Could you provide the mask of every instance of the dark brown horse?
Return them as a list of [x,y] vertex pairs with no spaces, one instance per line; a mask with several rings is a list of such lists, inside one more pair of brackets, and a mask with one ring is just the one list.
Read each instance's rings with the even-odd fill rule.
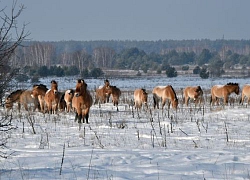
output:
[[25,90],[20,89],[15,91],[14,91],[9,94],[6,98],[5,102],[5,106],[7,110],[8,111],[13,108],[13,104],[16,103],[18,103],[18,109],[20,110],[21,105],[20,102],[20,96]]
[[[177,109],[178,104],[178,100],[175,92],[172,86],[170,85],[167,86],[158,86],[154,88],[152,92],[153,94],[153,98],[154,108],[156,108],[156,105],[159,110],[159,102],[161,99],[162,103],[162,110],[165,105],[167,100],[170,100],[173,108],[176,109]],[[170,106],[170,102],[168,105],[168,109]]]
[[119,99],[121,95],[121,93],[120,89],[115,86],[109,86],[108,89],[108,94],[111,94],[112,101],[113,105],[117,107],[117,111],[119,111],[118,107]]
[[[88,123],[90,107],[92,106],[93,102],[93,101],[92,97],[90,93],[87,89],[87,84],[83,81],[85,80],[79,79],[77,82],[75,91],[74,96],[72,100],[72,106],[75,110],[76,112],[75,121],[78,120],[78,123],[81,123],[81,120],[83,120],[83,123]],[[85,120],[86,118],[86,122]]]
[[201,99],[203,95],[203,92],[200,86],[190,86],[186,87],[183,91],[184,103],[185,101],[186,106],[188,106],[189,99],[193,99],[195,102],[196,105],[199,102],[201,102]]
[[135,107],[137,110],[142,108],[143,103],[147,109],[148,108],[147,101],[148,95],[145,89],[136,89],[134,92],[134,99]]
[[214,105],[214,104],[216,101],[218,105],[218,98],[224,98],[224,105],[227,105],[228,103],[228,99],[230,94],[234,92],[234,93],[238,95],[240,91],[239,84],[237,83],[228,83],[225,85],[216,85],[211,88],[211,97],[210,104]]
[[107,79],[104,81],[104,85],[101,87],[100,87],[95,90],[95,104],[99,102],[101,103],[105,103],[108,102],[110,95],[109,91],[108,90],[108,89],[110,85],[109,81]]
[[240,100],[240,104],[243,104],[245,97],[247,97],[247,104],[249,104],[250,100],[250,85],[248,84],[247,84],[243,86],[242,93],[242,98]]
[[38,99],[40,106],[41,112],[45,113],[46,109],[45,95],[48,90],[48,89],[45,85],[41,84],[37,85],[33,85],[33,88],[31,94],[33,98],[38,98]]
[[58,90],[58,85],[56,81],[54,80],[52,80],[51,83],[51,89],[49,89],[46,93],[44,98],[48,109],[49,114],[50,113],[56,113],[58,109],[58,105],[60,100],[60,96]]

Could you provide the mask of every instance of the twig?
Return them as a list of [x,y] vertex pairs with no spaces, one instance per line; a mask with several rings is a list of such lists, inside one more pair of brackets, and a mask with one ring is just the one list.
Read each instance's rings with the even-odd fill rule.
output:
[[90,170],[91,166],[91,164],[93,153],[93,148],[92,150],[90,159],[88,172],[87,176],[87,180],[89,179]]
[[63,152],[61,164],[59,176],[60,174],[61,176],[63,163],[64,162],[65,148],[65,144],[64,142],[63,148]]

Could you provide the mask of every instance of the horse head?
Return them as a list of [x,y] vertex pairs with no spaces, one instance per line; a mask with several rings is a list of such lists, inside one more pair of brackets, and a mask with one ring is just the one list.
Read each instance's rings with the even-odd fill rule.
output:
[[77,82],[75,92],[75,96],[77,97],[83,95],[87,88],[87,85],[83,79],[78,79]]
[[56,81],[54,80],[52,80],[51,83],[51,90],[55,93],[53,94],[58,94],[58,85]]

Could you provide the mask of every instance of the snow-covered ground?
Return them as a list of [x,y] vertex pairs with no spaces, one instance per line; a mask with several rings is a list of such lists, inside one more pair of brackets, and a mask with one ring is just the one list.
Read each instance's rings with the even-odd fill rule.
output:
[[[20,113],[13,111],[12,125],[18,128],[7,134],[2,131],[1,137],[8,137],[7,147],[1,150],[2,152],[13,153],[6,159],[0,159],[0,179],[79,179],[112,179],[116,180],[133,179],[237,179],[250,179],[250,133],[249,129],[250,113],[248,105],[241,106],[237,102],[234,106],[218,107],[210,107],[206,101],[205,106],[195,108],[193,104],[188,108],[180,104],[178,111],[156,110],[152,109],[152,96],[149,94],[149,105],[151,110],[136,113],[129,104],[133,94],[127,91],[144,86],[148,90],[157,85],[171,84],[176,89],[183,88],[187,85],[201,85],[201,87],[208,88],[212,85],[230,82],[239,82],[241,86],[247,83],[247,79],[199,80],[199,78],[188,80],[184,78],[168,79],[138,79],[134,80],[122,79],[110,79],[111,83],[121,88],[123,92],[118,113],[111,103],[100,105],[93,105],[90,114],[89,124],[80,125],[74,121],[74,113],[60,113],[56,115],[51,115],[34,112],[29,113],[24,111]],[[90,80],[86,80],[90,89],[103,84],[103,80]],[[58,80],[63,89],[74,87],[75,82],[70,82]],[[41,83],[49,85],[49,80],[44,79]],[[2,117],[5,113],[5,109],[1,109]],[[32,130],[32,121],[35,125]]]

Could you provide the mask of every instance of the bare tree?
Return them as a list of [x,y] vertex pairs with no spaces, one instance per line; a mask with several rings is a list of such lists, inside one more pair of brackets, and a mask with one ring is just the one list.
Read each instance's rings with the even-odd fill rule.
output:
[[[17,47],[21,46],[22,41],[28,37],[29,33],[25,31],[26,25],[27,24],[23,24],[21,28],[18,27],[17,20],[21,13],[24,9],[24,5],[20,5],[17,9],[17,0],[14,0],[10,11],[10,15],[6,14],[7,7],[0,9],[0,20],[1,18],[0,25],[0,97],[1,101],[12,79],[18,72],[18,68],[12,68],[14,67],[18,67],[17,65],[10,61],[11,56],[15,55],[15,51]],[[11,120],[13,118],[9,118],[9,116],[0,115],[0,132],[1,136],[0,141],[0,147],[5,149],[6,138],[5,134],[11,131],[12,127]],[[6,154],[0,151],[0,157],[6,157]]]
[[10,59],[15,53],[16,48],[21,45],[22,41],[26,39],[30,33],[25,31],[26,25],[28,24],[23,24],[21,28],[18,27],[17,20],[20,15],[25,8],[24,5],[20,5],[17,9],[17,0],[14,0],[13,3],[12,7],[10,11],[10,15],[9,15],[5,12],[7,8],[0,9],[0,17],[1,21],[0,28],[0,98],[2,99],[3,96],[12,78],[17,74],[18,70],[17,68],[11,68],[14,67],[18,67],[17,65],[13,65]]

